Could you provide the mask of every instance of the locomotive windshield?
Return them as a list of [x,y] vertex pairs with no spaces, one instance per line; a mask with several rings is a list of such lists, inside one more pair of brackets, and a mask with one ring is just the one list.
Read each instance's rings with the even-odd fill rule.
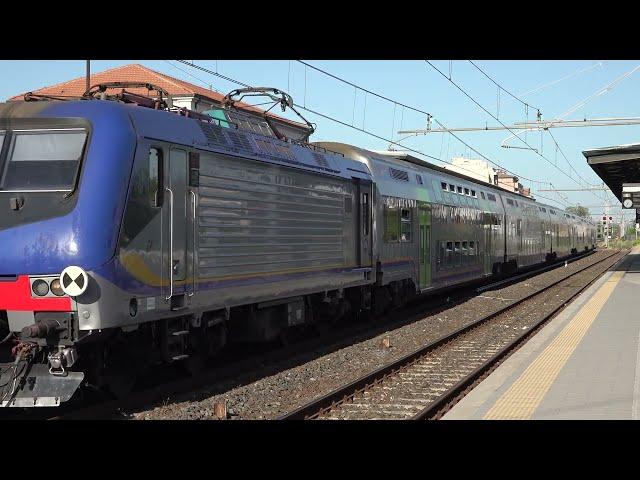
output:
[[77,173],[87,136],[87,132],[83,129],[62,129],[58,130],[29,130],[15,131],[1,134],[0,149],[6,138],[8,145],[5,164],[0,189],[6,191],[69,191],[73,190]]

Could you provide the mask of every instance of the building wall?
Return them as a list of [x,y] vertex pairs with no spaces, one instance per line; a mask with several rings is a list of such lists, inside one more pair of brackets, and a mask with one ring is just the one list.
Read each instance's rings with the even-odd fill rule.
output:
[[481,181],[494,184],[494,179],[495,171],[485,160],[477,159],[469,159],[461,157],[454,157],[452,160],[452,165],[446,165],[445,168]]

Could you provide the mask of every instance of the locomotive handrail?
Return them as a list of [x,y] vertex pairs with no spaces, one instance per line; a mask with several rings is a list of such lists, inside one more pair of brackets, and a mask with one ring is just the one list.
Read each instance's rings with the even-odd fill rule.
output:
[[170,289],[169,296],[165,297],[165,300],[170,300],[173,295],[173,202],[173,191],[169,187],[165,187],[165,189],[170,195],[170,249],[169,261],[170,273],[169,279],[170,281]]
[[196,285],[196,253],[197,249],[196,238],[196,214],[197,198],[196,194],[193,190],[189,190],[193,200],[193,233],[192,266],[192,291],[187,295],[190,297],[194,296]]

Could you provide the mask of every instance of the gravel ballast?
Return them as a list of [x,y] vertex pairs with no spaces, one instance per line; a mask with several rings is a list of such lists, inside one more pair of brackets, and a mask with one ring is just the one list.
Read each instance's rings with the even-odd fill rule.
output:
[[[277,372],[254,381],[238,378],[231,382],[227,381],[168,399],[151,407],[132,412],[122,412],[127,418],[160,420],[215,419],[214,406],[215,402],[226,402],[229,419],[274,419],[348,382],[352,381],[437,339],[538,289],[611,254],[606,249],[567,265],[497,290],[490,290],[461,303],[408,324],[388,330],[376,336],[317,357],[292,368],[283,367],[278,371],[278,365],[270,365],[268,370]],[[383,348],[383,339],[388,339],[391,347]]]

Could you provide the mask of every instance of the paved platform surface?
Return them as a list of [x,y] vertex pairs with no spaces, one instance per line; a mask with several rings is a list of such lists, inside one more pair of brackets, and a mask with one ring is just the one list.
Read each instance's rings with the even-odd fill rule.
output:
[[581,295],[457,404],[442,419],[640,419],[640,249],[636,248]]

